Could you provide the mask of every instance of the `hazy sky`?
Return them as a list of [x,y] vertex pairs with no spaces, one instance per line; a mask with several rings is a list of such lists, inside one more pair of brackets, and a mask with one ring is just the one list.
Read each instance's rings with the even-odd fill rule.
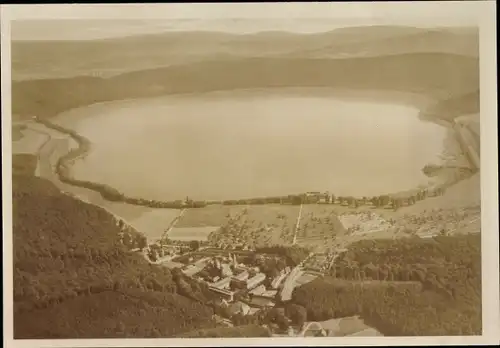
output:
[[348,26],[377,24],[390,25],[408,25],[425,27],[440,26],[477,25],[480,6],[473,2],[433,2],[426,3],[417,2],[391,3],[258,3],[216,4],[153,4],[89,5],[15,5],[1,7],[7,18],[23,20],[12,22],[12,39],[88,39],[179,30],[209,30],[242,33],[273,30],[300,32],[320,32]]

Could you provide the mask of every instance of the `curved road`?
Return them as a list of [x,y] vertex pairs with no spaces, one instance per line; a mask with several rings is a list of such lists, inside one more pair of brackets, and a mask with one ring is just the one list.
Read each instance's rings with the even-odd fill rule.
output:
[[314,253],[310,253],[301,263],[294,268],[292,270],[285,280],[280,296],[282,301],[288,301],[291,299],[294,288],[295,288],[297,279],[304,273],[302,269],[302,266],[305,261],[314,255]]

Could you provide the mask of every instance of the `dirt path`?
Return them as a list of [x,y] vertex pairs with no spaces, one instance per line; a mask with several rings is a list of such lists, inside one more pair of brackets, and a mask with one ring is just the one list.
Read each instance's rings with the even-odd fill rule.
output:
[[182,209],[177,217],[172,220],[165,231],[166,232],[162,235],[161,240],[163,240],[168,237],[168,235],[173,228],[174,228],[177,223],[188,209],[186,208],[184,209]]

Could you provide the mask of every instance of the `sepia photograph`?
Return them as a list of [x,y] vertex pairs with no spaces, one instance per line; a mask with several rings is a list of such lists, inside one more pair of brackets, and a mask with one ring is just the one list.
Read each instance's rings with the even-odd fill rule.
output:
[[497,142],[495,4],[489,1],[415,3],[281,3],[254,4],[2,5],[2,160],[4,267],[4,331],[11,336],[8,347],[48,347],[63,338],[81,346],[127,344],[150,347],[159,338],[167,345],[249,345],[252,339],[278,345],[370,342],[406,344],[429,336],[427,343],[466,342],[499,343]]

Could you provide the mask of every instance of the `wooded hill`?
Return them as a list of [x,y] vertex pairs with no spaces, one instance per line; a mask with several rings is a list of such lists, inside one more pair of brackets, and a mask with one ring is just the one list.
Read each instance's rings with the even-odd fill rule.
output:
[[[179,272],[172,272],[165,268],[150,264],[139,254],[130,252],[120,241],[120,230],[114,218],[103,209],[83,202],[62,193],[50,182],[33,176],[24,170],[15,172],[13,178],[13,210],[14,338],[27,338],[169,337],[188,331],[216,326],[211,319],[214,310],[209,304],[213,299],[212,293],[202,284],[185,277]],[[14,162],[19,161],[14,155]]]
[[479,335],[482,331],[481,282],[481,242],[480,233],[471,235],[443,236],[426,239],[415,237],[396,240],[365,240],[354,243],[349,247],[348,251],[339,257],[330,276],[319,278],[294,290],[292,302],[304,306],[307,310],[308,320],[318,321],[355,315],[360,315],[366,323],[387,336],[422,336]]

